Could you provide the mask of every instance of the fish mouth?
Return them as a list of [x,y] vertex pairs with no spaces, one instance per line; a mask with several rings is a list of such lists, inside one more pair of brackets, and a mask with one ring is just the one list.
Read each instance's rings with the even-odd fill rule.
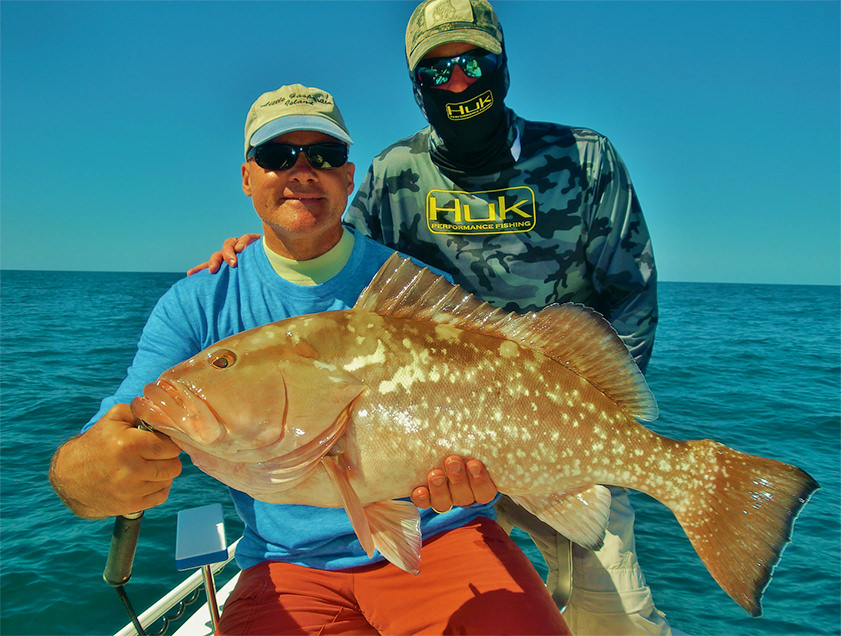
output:
[[145,385],[142,396],[135,398],[131,404],[132,413],[155,429],[176,439],[188,439],[193,443],[204,446],[217,440],[224,431],[224,426],[215,411],[200,394],[187,385],[179,382],[175,383],[160,379],[155,382]]
[[137,396],[131,402],[131,411],[135,418],[154,430],[159,430],[171,428],[173,424],[172,419],[158,407],[155,403],[145,396]]

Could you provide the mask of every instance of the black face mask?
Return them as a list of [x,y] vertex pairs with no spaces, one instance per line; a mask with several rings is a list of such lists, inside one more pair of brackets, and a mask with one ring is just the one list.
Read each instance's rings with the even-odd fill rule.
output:
[[444,89],[421,87],[413,77],[415,99],[434,130],[430,149],[432,160],[448,175],[479,175],[492,173],[515,164],[510,149],[513,139],[509,139],[509,120],[504,102],[509,84],[507,60],[503,51],[499,67],[492,72],[478,79],[463,92],[455,93]]

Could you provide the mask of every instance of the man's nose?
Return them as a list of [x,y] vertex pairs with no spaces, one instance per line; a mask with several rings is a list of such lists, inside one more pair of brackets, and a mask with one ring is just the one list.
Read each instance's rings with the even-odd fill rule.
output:
[[447,82],[439,86],[438,88],[448,90],[452,92],[459,93],[465,90],[479,78],[468,77],[459,65],[454,65],[450,78]]
[[317,173],[308,160],[304,152],[300,152],[296,157],[296,161],[288,170],[289,178],[306,181],[307,180],[317,180]]

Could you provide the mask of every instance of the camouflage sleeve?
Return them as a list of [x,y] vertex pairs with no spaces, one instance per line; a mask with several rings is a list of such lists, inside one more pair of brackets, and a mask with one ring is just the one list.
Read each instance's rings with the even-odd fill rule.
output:
[[590,222],[586,251],[598,300],[598,308],[611,323],[630,351],[643,373],[651,356],[658,317],[656,282],[656,272],[651,243],[640,205],[624,163],[608,140],[602,138],[594,172],[596,180],[591,190],[593,215]]
[[387,204],[388,196],[380,196],[378,201],[374,201],[374,192],[382,193],[382,187],[377,187],[373,163],[369,167],[365,177],[343,218],[343,223],[362,235],[368,236],[377,241],[386,244],[381,220],[383,216],[379,211],[383,203]]

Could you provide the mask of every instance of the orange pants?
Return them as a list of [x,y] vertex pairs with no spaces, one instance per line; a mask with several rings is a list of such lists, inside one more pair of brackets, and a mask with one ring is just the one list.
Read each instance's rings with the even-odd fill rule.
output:
[[217,635],[338,634],[368,635],[453,634],[530,634],[571,634],[539,575],[522,552],[496,523],[486,518],[478,518],[472,523],[424,541],[420,575],[414,576],[387,562],[339,571],[325,571],[279,562],[264,562],[244,571],[225,605]]

